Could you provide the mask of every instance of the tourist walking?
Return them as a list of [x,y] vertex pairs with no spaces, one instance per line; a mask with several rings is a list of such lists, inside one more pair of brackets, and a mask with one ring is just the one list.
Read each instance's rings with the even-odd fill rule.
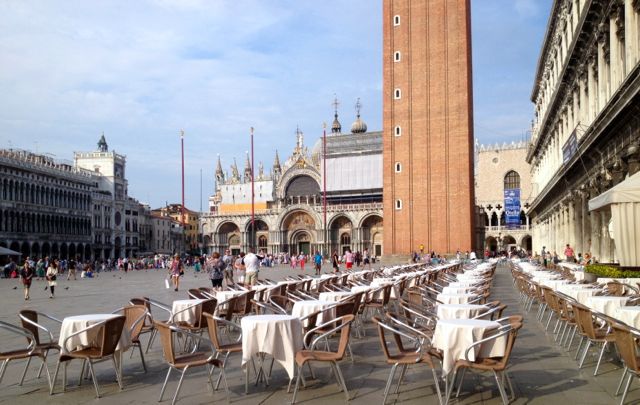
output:
[[180,277],[183,272],[183,265],[178,254],[175,254],[174,258],[169,267],[169,273],[171,277],[174,287],[174,291],[179,291]]
[[46,266],[45,259],[41,258],[37,261],[36,268],[36,272],[38,279],[39,280],[43,280],[45,277],[46,270]]
[[58,262],[54,258],[50,263],[45,276],[48,283],[48,285],[45,290],[48,288],[50,292],[50,299],[54,298],[55,294],[55,287],[57,284],[58,266]]
[[226,249],[225,252],[224,256],[222,258],[222,262],[223,260],[225,266],[224,275],[224,279],[226,280],[227,284],[228,285],[233,284],[233,258],[231,254],[229,249]]
[[350,249],[347,249],[344,255],[345,257],[345,262],[346,268],[347,270],[351,270],[353,266],[354,258],[354,256]]
[[245,253],[241,251],[239,255],[236,259],[234,265],[236,272],[238,283],[242,284],[245,280],[245,265],[244,261]]
[[339,272],[339,255],[338,257],[337,251],[334,250],[332,256],[332,266],[334,270],[335,274]]
[[291,255],[290,264],[292,269],[296,269],[297,265],[297,257],[294,252],[294,254]]
[[24,299],[29,301],[30,297],[29,294],[32,281],[34,274],[34,270],[29,261],[29,258],[27,258],[21,271],[20,272],[20,276],[24,289]]
[[315,275],[320,275],[321,273],[322,260],[322,256],[319,251],[316,251],[315,255],[314,256]]
[[244,257],[244,265],[246,270],[245,277],[245,286],[252,286],[256,284],[258,276],[259,270],[259,263],[264,257],[258,255],[253,252],[252,248]]
[[370,256],[368,249],[369,248],[365,248],[362,255],[363,259],[363,268],[366,268],[371,269]]
[[573,248],[571,248],[570,244],[566,244],[566,249],[565,247],[564,253],[566,257],[566,261],[571,263],[575,262],[575,254]]
[[306,256],[304,252],[301,252],[298,258],[298,260],[300,264],[301,269],[304,273],[305,268],[306,258]]
[[214,252],[205,263],[205,269],[208,274],[214,289],[218,290],[222,289],[222,285],[225,275],[225,265],[224,261],[220,259],[220,255],[218,252]]

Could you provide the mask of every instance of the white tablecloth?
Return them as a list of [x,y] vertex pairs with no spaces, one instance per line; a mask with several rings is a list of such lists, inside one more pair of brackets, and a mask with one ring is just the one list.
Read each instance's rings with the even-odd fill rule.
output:
[[247,291],[225,290],[223,291],[216,291],[215,294],[218,304],[222,303],[236,296],[242,295],[246,293]]
[[437,304],[437,315],[439,319],[467,319],[472,318],[483,312],[487,311],[489,309],[486,305],[468,304]]
[[466,293],[462,294],[444,294],[442,293],[437,295],[436,299],[444,304],[466,304],[470,301],[477,297],[475,294],[470,294]]
[[258,353],[265,353],[271,355],[273,359],[284,367],[291,379],[294,377],[295,363],[295,354],[303,348],[302,323],[298,317],[287,315],[256,315],[252,316],[246,316],[241,319],[242,337],[242,366],[246,368],[246,363],[251,360],[252,356]]
[[456,282],[452,282],[447,285],[450,287],[456,288],[459,287],[470,287],[475,285],[476,283],[472,281],[460,281]]
[[[100,328],[97,328],[87,332],[76,335],[68,340],[66,346],[63,345],[66,338],[76,332],[102,321],[108,320],[120,316],[119,314],[88,314],[86,315],[70,316],[63,319],[61,326],[59,338],[59,343],[62,354],[77,349],[96,346]],[[121,351],[126,351],[132,344],[129,331],[124,327],[116,350]]]
[[348,292],[323,292],[319,294],[319,300],[322,301],[332,301],[334,302],[339,301],[354,294],[350,291]]
[[629,298],[627,297],[601,296],[593,296],[586,299],[585,305],[592,309],[596,311],[612,317],[616,317],[616,310],[621,307],[625,306]]
[[462,274],[458,273],[457,275],[456,273],[456,279],[459,281],[466,281],[470,282],[479,283],[486,281],[486,278],[477,276],[475,275]]
[[561,280],[563,279],[558,280],[548,279],[544,279],[546,280],[541,280],[539,284],[546,286],[552,289],[553,290],[558,290],[559,286],[562,285],[568,284],[571,282],[568,280]]
[[[375,289],[385,286],[394,284],[396,280],[393,278],[374,278],[371,283],[370,286],[374,288]],[[392,290],[391,291],[390,298],[395,299],[397,299],[398,293],[396,290],[395,286],[390,289]]]
[[[443,373],[447,374],[452,371],[456,360],[460,359],[464,359],[466,349],[474,343],[482,339],[493,330],[499,328],[500,324],[494,321],[466,319],[442,319],[437,322],[433,337],[433,346],[443,351],[443,359],[442,363]],[[500,357],[504,355],[507,341],[507,335],[505,335],[481,346],[479,353],[476,351],[471,351],[469,355],[469,361],[475,361],[475,356],[486,357]]]
[[[298,301],[294,303],[292,310],[292,315],[296,317],[301,318],[318,311],[323,310],[328,307],[337,305],[335,301],[307,300],[309,301]],[[324,312],[317,318],[316,323],[318,325],[329,321],[336,318],[336,313],[335,308]],[[306,327],[309,321],[305,320],[304,325]]]
[[617,308],[614,318],[618,319],[626,324],[635,328],[640,329],[640,306],[627,306],[623,307]]
[[172,308],[172,314],[176,314],[173,318],[173,322],[185,322],[192,325],[196,323],[200,319],[202,306],[200,304],[207,300],[201,299],[187,299],[185,300],[179,300],[173,301]]
[[456,287],[448,286],[443,288],[442,293],[446,295],[451,295],[469,293],[475,289],[474,287]]
[[559,291],[573,298],[578,302],[586,305],[586,301],[589,297],[593,296],[602,290],[595,288],[587,288],[579,285],[569,284],[562,284],[558,286],[558,291]]

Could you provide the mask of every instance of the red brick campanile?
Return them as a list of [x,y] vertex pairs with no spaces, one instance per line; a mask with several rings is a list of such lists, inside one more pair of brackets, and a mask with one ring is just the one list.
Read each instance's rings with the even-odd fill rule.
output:
[[434,250],[439,253],[451,253],[459,249],[464,252],[473,248],[473,119],[470,6],[469,0],[383,0],[383,144],[384,254],[403,255],[418,250],[422,244],[425,250]]

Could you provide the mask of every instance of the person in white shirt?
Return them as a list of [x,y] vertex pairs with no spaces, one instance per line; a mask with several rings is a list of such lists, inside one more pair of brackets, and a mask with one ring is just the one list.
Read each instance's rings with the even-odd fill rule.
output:
[[246,270],[245,277],[245,285],[256,285],[259,269],[259,262],[265,257],[255,254],[251,249],[244,257],[244,265]]

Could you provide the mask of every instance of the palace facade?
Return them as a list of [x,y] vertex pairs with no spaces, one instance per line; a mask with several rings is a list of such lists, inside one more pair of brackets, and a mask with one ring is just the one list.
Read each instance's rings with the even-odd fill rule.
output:
[[534,198],[529,209],[533,234],[533,249],[539,252],[543,246],[562,255],[565,244],[571,244],[577,252],[588,252],[600,262],[613,262],[617,260],[616,244],[610,231],[611,210],[589,211],[588,202],[640,170],[640,0],[555,0],[553,5],[539,60],[531,99],[535,106],[531,145],[526,160],[531,164]]

